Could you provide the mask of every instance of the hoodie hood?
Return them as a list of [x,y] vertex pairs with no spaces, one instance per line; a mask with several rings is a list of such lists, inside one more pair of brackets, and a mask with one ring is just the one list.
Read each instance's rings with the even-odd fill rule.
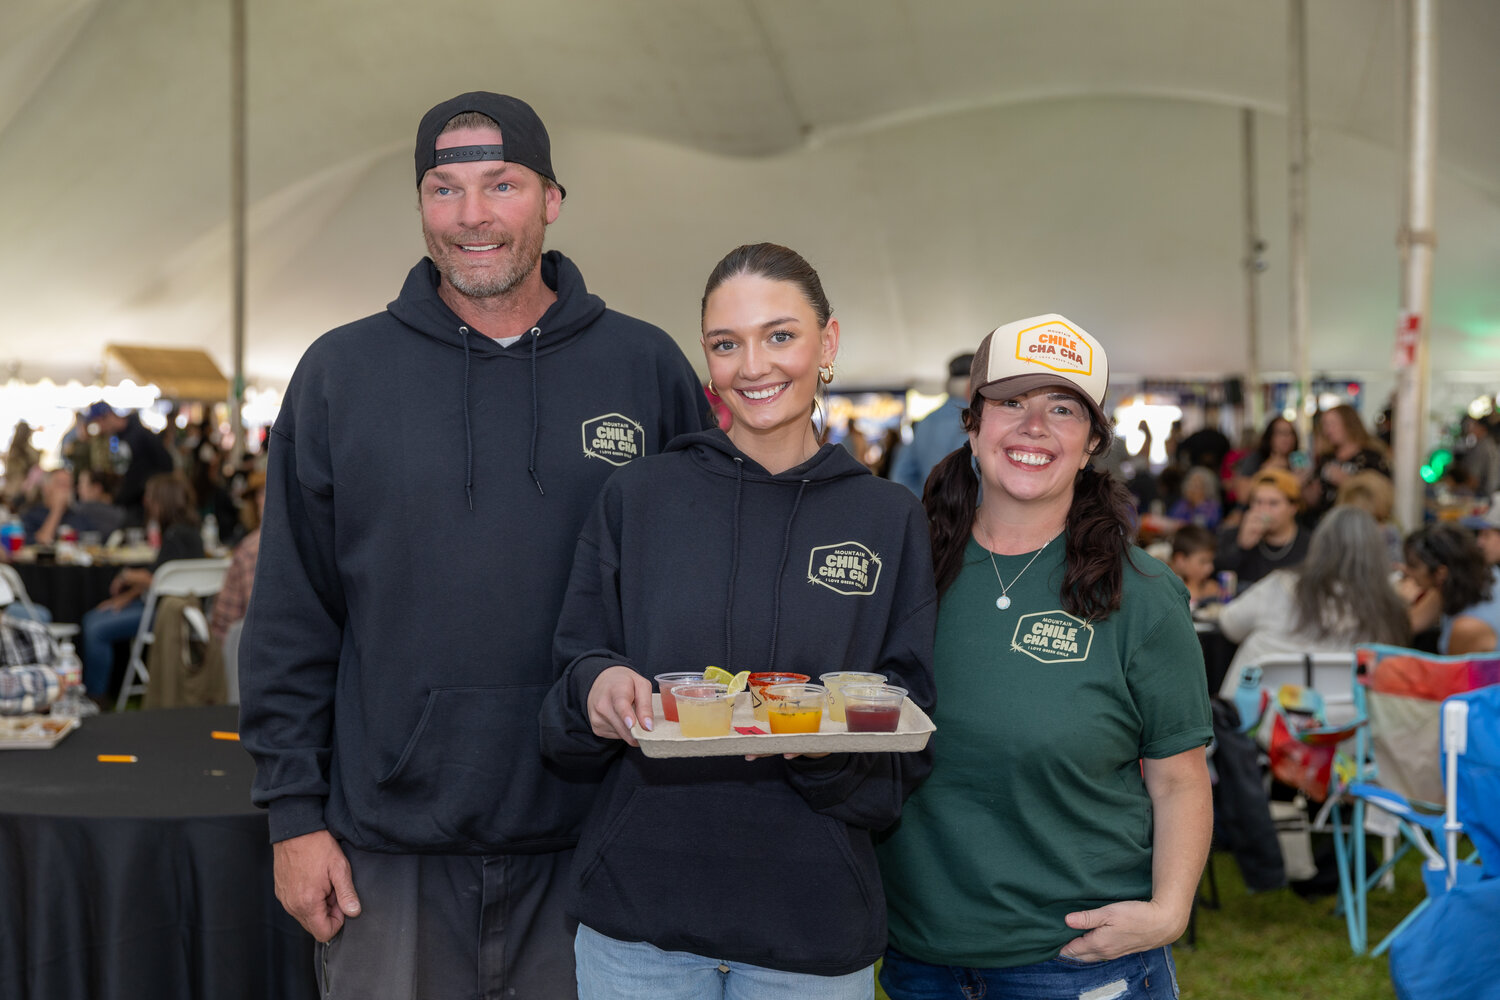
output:
[[469,395],[471,366],[475,359],[502,359],[529,360],[531,367],[532,418],[528,470],[539,493],[546,494],[537,470],[536,451],[540,407],[536,371],[538,358],[563,349],[605,312],[605,301],[588,291],[578,267],[556,250],[543,253],[540,263],[542,282],[558,296],[532,328],[509,348],[465,323],[438,294],[441,276],[431,259],[426,257],[410,270],[399,297],[387,305],[390,313],[416,332],[464,353],[462,388],[466,457],[464,489],[469,510],[473,509],[473,446]]

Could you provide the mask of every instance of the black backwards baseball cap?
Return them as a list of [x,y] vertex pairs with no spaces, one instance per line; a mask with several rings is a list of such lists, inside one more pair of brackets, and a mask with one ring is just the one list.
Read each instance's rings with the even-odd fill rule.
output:
[[[420,186],[423,177],[428,170],[445,163],[491,160],[520,164],[551,180],[565,198],[566,192],[555,176],[550,159],[550,139],[544,124],[528,104],[514,97],[487,92],[469,92],[440,103],[425,113],[419,125],[415,149],[416,183]],[[465,112],[477,112],[495,121],[502,133],[502,144],[472,145],[435,150],[435,142],[449,121]]]

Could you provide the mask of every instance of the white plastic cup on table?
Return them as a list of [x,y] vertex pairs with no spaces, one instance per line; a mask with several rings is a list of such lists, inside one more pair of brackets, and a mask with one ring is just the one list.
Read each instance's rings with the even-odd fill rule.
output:
[[898,729],[903,706],[908,691],[898,686],[883,684],[849,684],[844,687],[843,694],[847,725],[850,732],[894,732]]
[[655,679],[661,699],[663,713],[665,721],[679,722],[676,700],[673,694],[673,688],[686,683],[704,683],[703,671],[697,672],[672,672],[655,675]]
[[733,700],[726,685],[701,682],[694,684],[683,684],[673,687],[681,736],[696,738],[724,736],[729,734],[733,715]]
[[843,671],[820,674],[819,680],[827,688],[829,696],[828,714],[831,721],[846,722],[842,691],[845,686],[856,683],[873,684],[884,684],[888,679],[885,675],[876,673]]

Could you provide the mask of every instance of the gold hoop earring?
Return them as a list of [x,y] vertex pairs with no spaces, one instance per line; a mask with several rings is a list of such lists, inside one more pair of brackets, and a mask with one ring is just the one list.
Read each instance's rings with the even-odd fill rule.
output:
[[828,365],[819,367],[819,379],[825,385],[829,384],[833,381],[835,368],[831,361]]
[[712,378],[709,379],[707,387],[709,393],[717,397],[721,395],[714,385]]

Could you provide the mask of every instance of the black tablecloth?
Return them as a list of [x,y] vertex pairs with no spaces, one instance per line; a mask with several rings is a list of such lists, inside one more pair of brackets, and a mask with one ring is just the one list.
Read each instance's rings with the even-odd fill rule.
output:
[[[214,740],[211,732],[237,730],[237,709],[227,706],[122,713],[91,718],[54,749],[0,752],[0,996],[8,1000],[86,997],[98,1000],[189,998],[313,998],[312,940],[275,901],[266,815],[248,801],[254,764],[238,742]],[[137,763],[100,763],[99,754],[136,755]]]
[[84,613],[92,609],[109,596],[110,583],[120,571],[120,566],[111,564],[81,565],[53,563],[15,562],[14,566],[19,574],[33,603],[47,607],[56,622],[79,623]]

